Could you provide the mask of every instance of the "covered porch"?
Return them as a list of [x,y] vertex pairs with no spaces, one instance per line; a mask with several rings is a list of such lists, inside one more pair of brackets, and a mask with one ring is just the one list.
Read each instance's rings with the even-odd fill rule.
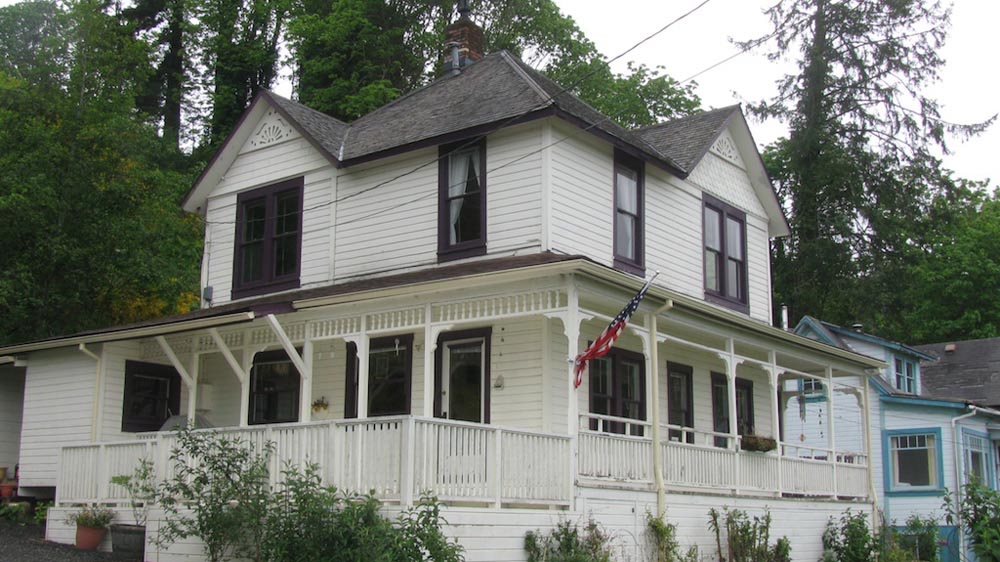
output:
[[[58,463],[57,504],[122,502],[122,490],[108,484],[113,475],[128,474],[143,456],[154,461],[159,478],[168,476],[172,434],[126,424],[139,413],[176,414],[256,444],[276,443],[270,478],[277,482],[284,463],[318,462],[325,482],[343,489],[374,493],[383,500],[408,506],[425,491],[451,503],[503,507],[539,506],[572,509],[582,487],[684,491],[765,497],[863,498],[868,496],[868,451],[838,451],[832,435],[827,449],[807,449],[781,440],[779,411],[781,380],[792,377],[822,380],[828,390],[843,376],[863,374],[867,364],[846,353],[830,349],[663,291],[652,291],[609,357],[593,363],[579,388],[574,388],[571,359],[598,334],[635,289],[616,277],[560,273],[473,287],[443,284],[410,293],[294,302],[284,313],[253,312],[242,322],[104,343],[99,355],[102,374],[98,417],[105,421],[95,443],[64,447]],[[744,443],[750,436],[775,439],[777,447],[769,452],[748,451]],[[174,370],[180,385],[169,384],[151,365]],[[176,398],[176,411],[162,396]]]

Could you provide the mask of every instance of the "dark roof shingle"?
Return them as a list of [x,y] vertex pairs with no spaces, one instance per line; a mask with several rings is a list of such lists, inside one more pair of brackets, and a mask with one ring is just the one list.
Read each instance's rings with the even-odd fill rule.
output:
[[731,105],[635,130],[635,134],[664,154],[670,156],[681,169],[690,172],[706,153],[728,123],[731,117],[740,111],[740,105]]
[[[946,342],[917,346],[919,350],[938,357],[937,362],[924,362],[921,367],[921,380],[924,391],[933,396],[966,400],[994,407],[1000,406],[1000,337],[952,342]],[[954,345],[954,351],[944,351],[947,345]]]

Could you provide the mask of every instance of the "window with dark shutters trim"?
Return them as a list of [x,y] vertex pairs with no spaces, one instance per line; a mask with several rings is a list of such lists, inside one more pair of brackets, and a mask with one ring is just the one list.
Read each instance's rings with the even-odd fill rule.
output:
[[233,299],[300,287],[300,281],[303,199],[303,179],[301,177],[238,194],[237,201],[236,234],[234,253],[233,286]]

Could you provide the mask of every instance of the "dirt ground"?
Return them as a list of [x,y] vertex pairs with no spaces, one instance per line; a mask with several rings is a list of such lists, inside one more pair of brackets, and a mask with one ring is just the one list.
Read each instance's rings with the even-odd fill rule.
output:
[[52,543],[44,541],[44,527],[32,524],[19,525],[5,520],[0,520],[0,562],[86,562],[135,560],[135,559],[109,553],[80,551],[71,546]]

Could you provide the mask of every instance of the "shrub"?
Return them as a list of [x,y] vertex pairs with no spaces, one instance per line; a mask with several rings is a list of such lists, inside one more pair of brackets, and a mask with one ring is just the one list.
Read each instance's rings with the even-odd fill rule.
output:
[[283,483],[274,495],[274,503],[261,542],[262,559],[271,562],[417,562],[421,561],[456,562],[462,560],[461,547],[444,536],[440,529],[441,521],[439,503],[427,497],[417,507],[404,511],[394,523],[380,515],[381,502],[371,496],[360,496],[340,493],[335,488],[322,486],[317,465],[308,463],[301,472],[290,466],[285,468]]
[[682,553],[676,537],[676,526],[647,512],[647,533],[651,542],[656,562],[698,562],[698,546],[691,546],[686,552]]
[[129,503],[136,525],[146,526],[150,504],[154,501],[156,494],[155,471],[153,462],[147,458],[142,458],[131,475],[118,475],[111,478],[111,483],[125,488],[129,496]]
[[275,444],[268,442],[257,452],[251,443],[214,432],[196,431],[183,427],[176,432],[178,443],[171,453],[170,460],[174,468],[173,476],[161,484],[156,497],[164,511],[165,519],[154,542],[162,546],[189,537],[201,538],[209,562],[220,562],[231,557],[248,558],[255,561],[262,560],[259,537],[263,535],[264,525],[271,498],[268,465]]
[[[730,562],[789,562],[791,547],[787,539],[783,537],[774,546],[770,546],[770,533],[771,517],[768,511],[762,516],[749,517],[747,513],[741,510],[725,507],[721,513],[714,508],[709,511],[709,529],[715,533],[718,559]],[[725,532],[725,550],[723,550],[723,528]]]
[[973,550],[981,562],[1000,562],[1000,492],[990,489],[974,479],[963,487],[964,496],[961,506],[953,506],[950,501],[950,495],[946,495],[945,504],[946,520],[951,524],[957,523],[963,526]]
[[913,514],[906,522],[906,526],[903,530],[884,533],[885,538],[893,541],[897,546],[911,557],[906,559],[927,562],[939,562],[939,531],[937,522],[932,517],[922,518]]
[[108,508],[99,506],[84,506],[81,510],[67,515],[67,522],[79,526],[95,528],[107,528],[110,524],[114,517],[114,511]]
[[44,525],[47,519],[49,509],[53,506],[53,502],[49,501],[42,501],[36,504],[33,516],[34,524],[40,525]]
[[590,519],[581,531],[576,525],[567,521],[561,521],[551,533],[543,534],[537,531],[529,531],[525,537],[525,549],[528,555],[528,562],[611,562],[611,552],[608,542],[609,538],[597,523]]

